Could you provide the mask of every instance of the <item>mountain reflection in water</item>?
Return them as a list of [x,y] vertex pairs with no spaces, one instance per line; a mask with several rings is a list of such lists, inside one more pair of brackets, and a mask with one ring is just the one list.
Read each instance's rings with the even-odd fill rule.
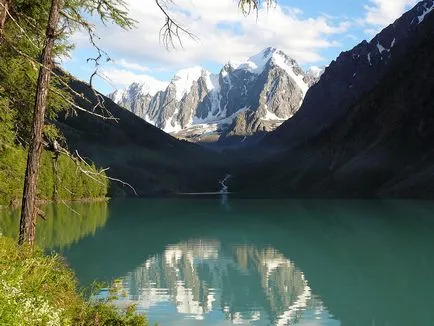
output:
[[302,272],[289,260],[273,248],[258,249],[248,245],[237,245],[231,246],[221,243],[217,240],[192,240],[169,246],[162,253],[149,258],[139,267],[129,273],[118,282],[118,288],[123,295],[116,304],[123,305],[136,304],[139,309],[149,314],[164,325],[170,324],[171,319],[179,319],[174,323],[179,325],[179,320],[185,319],[208,322],[217,318],[237,324],[278,325],[292,325],[301,320],[303,315],[312,315],[319,319],[330,319],[329,315],[321,301],[313,296],[310,288]]
[[[119,305],[135,303],[148,314],[151,321],[163,325],[231,325],[237,323],[257,325],[312,325],[386,326],[431,325],[434,318],[434,283],[432,273],[434,267],[434,202],[427,201],[313,200],[242,200],[229,197],[223,198],[145,199],[111,201],[109,205],[93,206],[76,203],[73,207],[80,215],[57,206],[57,214],[47,214],[47,221],[38,221],[38,241],[46,248],[58,248],[76,273],[81,285],[88,286],[95,280],[113,281],[125,296],[119,299]],[[0,232],[15,235],[19,222],[5,210],[0,210]]]

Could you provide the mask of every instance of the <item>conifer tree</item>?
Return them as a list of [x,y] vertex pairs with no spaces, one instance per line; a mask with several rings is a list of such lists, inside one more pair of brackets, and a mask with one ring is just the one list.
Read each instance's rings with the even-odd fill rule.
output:
[[[19,244],[28,243],[33,245],[35,241],[35,233],[37,213],[36,204],[36,189],[40,165],[41,155],[43,144],[43,132],[46,108],[51,76],[53,67],[55,41],[59,39],[66,30],[72,30],[74,27],[85,28],[89,34],[92,44],[94,35],[92,27],[86,20],[81,12],[88,12],[91,14],[97,13],[103,22],[109,20],[125,28],[129,28],[133,25],[133,21],[127,17],[127,12],[122,9],[124,5],[123,0],[51,0],[50,9],[46,28],[45,37],[42,53],[39,63],[39,72],[37,81],[29,148],[24,183],[21,211],[19,237]],[[59,30],[59,22],[62,15],[64,26]]]
[[[104,52],[96,46],[94,27],[87,20],[90,14],[99,17],[103,23],[112,22],[126,29],[132,28],[135,22],[129,18],[125,4],[123,0],[0,0],[0,43],[7,42],[12,50],[29,60],[33,66],[38,68],[38,75],[34,99],[32,118],[29,117],[31,128],[23,194],[22,198],[19,239],[20,244],[26,243],[33,244],[35,240],[35,229],[37,210],[35,205],[36,201],[38,179],[43,143],[44,124],[47,106],[51,95],[60,96],[59,102],[65,101],[77,109],[77,105],[73,103],[59,90],[51,92],[50,83],[53,73],[54,58],[56,54],[65,54],[71,47],[63,41],[77,29],[85,30],[88,34],[90,42],[95,46],[99,55],[93,60],[98,61]],[[174,46],[174,41],[180,41],[183,33],[191,37],[195,36],[173,20],[166,4],[174,0],[155,0],[156,5],[160,8],[166,20],[161,32],[162,40],[166,46]],[[238,4],[241,11],[247,15],[253,12],[257,12],[261,4],[265,2],[268,6],[275,0],[239,0]],[[7,24],[14,26],[11,30],[19,30],[25,36],[19,40],[27,40],[22,49],[23,43],[16,44],[11,40],[15,37],[7,34]],[[33,52],[40,49],[40,55],[38,60],[26,53],[27,47],[31,47]],[[23,28],[18,22],[24,21],[29,25]],[[33,11],[28,8],[36,8],[43,11]],[[33,29],[30,37],[28,33],[29,27]]]

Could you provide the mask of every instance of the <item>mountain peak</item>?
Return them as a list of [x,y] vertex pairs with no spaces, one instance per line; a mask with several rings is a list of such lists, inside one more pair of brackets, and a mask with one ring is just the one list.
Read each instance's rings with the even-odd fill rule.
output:
[[180,79],[191,78],[196,76],[200,77],[204,71],[206,71],[203,67],[199,66],[194,66],[192,67],[181,69],[178,71],[176,73],[173,79],[174,80]]
[[255,74],[261,74],[265,70],[267,66],[276,66],[284,70],[297,84],[305,95],[309,87],[309,83],[306,78],[306,74],[301,68],[295,60],[289,56],[282,50],[278,49],[274,47],[268,47],[263,50],[257,54],[247,59],[247,61],[239,65],[236,69],[244,69],[249,71]]
[[273,47],[267,47],[261,51],[257,54],[248,58],[245,62],[242,63],[236,68],[248,70],[253,73],[260,74],[263,72],[269,61],[277,57],[278,56],[282,56],[286,58],[289,58],[283,51]]
[[139,90],[141,94],[145,96],[146,95],[154,96],[157,92],[166,89],[166,88],[168,84],[167,82],[158,80],[150,77],[151,78],[148,78],[144,81],[138,83],[134,83],[129,87],[130,89],[135,88]]
[[235,65],[230,61],[223,66],[223,67],[220,72],[220,74],[224,77],[226,76],[234,70],[236,69],[237,65]]
[[140,96],[154,96],[157,92],[165,90],[167,87],[168,83],[164,81],[161,81],[149,76],[142,78],[143,80],[140,82],[135,82],[130,85],[126,88],[116,90],[110,97],[117,103],[121,102],[124,97],[126,100],[130,100],[131,97]]
[[236,142],[240,140],[235,137],[247,136],[274,129],[286,119],[290,118],[299,108],[308,89],[316,80],[302,70],[295,60],[286,55],[283,51],[273,47],[269,47],[241,63],[230,61],[223,66],[219,74],[213,74],[199,66],[183,69],[176,73],[163,95],[158,94],[152,98],[141,96],[140,88],[131,86],[131,90],[137,90],[120,98],[116,92],[113,98],[139,116],[167,132],[174,133],[179,137],[196,141],[223,141]]
[[313,77],[319,79],[324,72],[325,71],[325,67],[320,67],[312,65],[308,68],[307,73],[308,74]]
[[263,56],[265,58],[269,58],[275,53],[280,51],[282,51],[274,47],[267,47],[261,51],[256,55],[253,57],[258,56]]
[[176,88],[176,100],[181,101],[184,95],[189,92],[194,82],[198,80],[202,76],[205,74],[211,74],[203,68],[199,66],[194,66],[194,67],[182,69],[178,71],[174,77],[171,82]]

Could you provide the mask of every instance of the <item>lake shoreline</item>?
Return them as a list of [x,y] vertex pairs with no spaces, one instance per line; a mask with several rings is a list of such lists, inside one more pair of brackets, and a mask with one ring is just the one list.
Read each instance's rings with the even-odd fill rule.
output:
[[2,310],[0,314],[0,325],[7,325],[91,325],[106,325],[110,323],[124,325],[148,326],[147,317],[132,308],[119,309],[112,304],[113,299],[104,301],[100,300],[94,300],[79,286],[75,272],[68,266],[62,256],[55,254],[47,254],[37,247],[35,248],[26,244],[21,246],[17,245],[15,239],[0,235],[0,264],[5,267],[0,276],[0,299]]
[[[97,198],[87,198],[68,200],[60,199],[54,200],[42,199],[36,200],[36,204],[39,205],[45,205],[53,203],[61,204],[62,203],[82,203],[103,202],[108,202],[113,198],[111,197],[101,197]],[[8,205],[0,205],[0,209],[18,209],[21,205],[21,200],[17,201],[13,201]]]

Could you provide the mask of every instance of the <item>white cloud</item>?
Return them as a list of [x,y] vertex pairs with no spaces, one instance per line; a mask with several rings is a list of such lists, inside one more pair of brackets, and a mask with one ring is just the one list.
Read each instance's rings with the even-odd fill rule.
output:
[[[128,0],[131,16],[139,22],[136,29],[129,31],[124,31],[114,26],[108,26],[98,29],[101,40],[101,46],[114,58],[119,57],[124,59],[117,62],[124,68],[147,73],[147,67],[159,66],[170,70],[206,62],[222,64],[230,59],[240,60],[250,56],[269,46],[280,48],[302,63],[315,62],[322,60],[320,53],[321,49],[338,46],[333,39],[333,35],[343,33],[348,29],[349,23],[345,21],[335,25],[332,18],[324,15],[307,19],[301,18],[302,13],[299,9],[277,6],[270,8],[261,8],[258,13],[247,17],[241,14],[233,0],[206,1],[202,0],[178,0],[178,6],[170,8],[174,18],[184,27],[197,36],[199,40],[194,40],[185,35],[181,35],[184,47],[168,51],[161,44],[159,38],[159,31],[164,22],[164,16],[155,4],[154,0]],[[126,70],[118,69],[118,77],[121,70],[126,77]]]
[[366,34],[371,37],[374,37],[379,32],[381,28],[377,27],[376,29],[374,28],[368,28],[364,29],[365,34]]
[[[412,6],[413,6],[420,0],[369,0],[370,4],[364,6],[366,14],[363,20],[364,23],[370,25],[375,25],[379,27],[384,27],[390,24],[399,17],[407,10]],[[369,31],[371,34],[372,30]]]
[[121,60],[114,60],[114,63],[119,66],[129,69],[137,71],[146,72],[150,71],[150,68],[146,66],[141,65],[136,63],[130,62],[124,59],[119,59]]
[[108,83],[112,85],[114,89],[124,88],[134,82],[139,82],[146,83],[150,85],[160,85],[166,84],[166,82],[162,82],[158,80],[147,74],[136,73],[130,70],[120,68],[111,66],[112,67],[108,67],[100,69],[99,73]]

